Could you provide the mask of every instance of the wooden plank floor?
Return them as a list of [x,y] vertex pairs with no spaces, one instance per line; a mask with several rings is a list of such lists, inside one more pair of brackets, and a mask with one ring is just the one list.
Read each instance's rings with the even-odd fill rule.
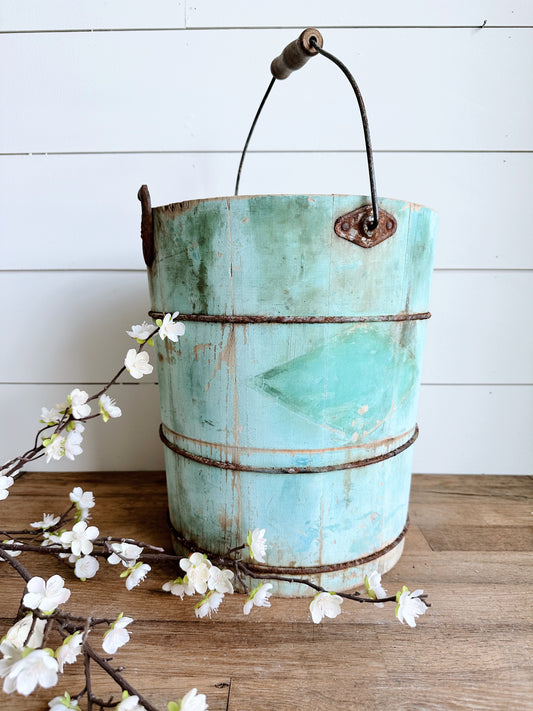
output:
[[[401,563],[384,577],[384,585],[392,594],[403,584],[428,591],[432,607],[413,630],[398,623],[390,606],[382,610],[345,601],[342,616],[314,626],[308,612],[308,601],[273,599],[271,609],[256,608],[248,618],[242,615],[243,596],[228,596],[211,620],[196,620],[190,598],[183,601],[160,591],[160,582],[173,576],[173,569],[160,567],[138,588],[128,593],[115,568],[105,565],[96,578],[83,583],[65,570],[72,596],[66,607],[75,614],[112,616],[122,611],[133,618],[131,642],[116,653],[115,662],[125,666],[124,676],[162,710],[194,685],[207,695],[210,711],[283,711],[474,709],[533,709],[533,675],[531,661],[533,578],[532,477],[418,476],[413,479],[409,530]],[[166,492],[162,473],[38,474],[29,474],[14,486],[10,498],[0,504],[1,528],[18,528],[41,518],[42,512],[60,512],[67,507],[68,492],[77,484],[94,492],[96,499],[92,520],[102,534],[128,536],[170,547],[166,527]],[[78,693],[84,685],[81,664],[68,666],[57,688],[25,697],[0,693],[0,708],[12,711],[46,711],[48,701],[59,692]],[[8,629],[17,610],[23,585],[8,565],[0,565],[0,637]],[[49,577],[54,569],[46,556],[25,553],[22,559],[33,574]],[[117,690],[106,678],[96,674],[96,690],[103,696]]]

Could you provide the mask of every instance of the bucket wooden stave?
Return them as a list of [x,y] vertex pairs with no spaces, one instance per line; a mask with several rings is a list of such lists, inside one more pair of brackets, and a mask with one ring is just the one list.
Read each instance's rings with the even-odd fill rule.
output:
[[[183,553],[197,548],[217,555],[244,541],[249,528],[265,528],[269,545],[265,569],[308,578],[326,587],[339,590],[361,585],[367,572],[389,570],[400,556],[406,526],[416,414],[437,218],[428,208],[396,200],[380,199],[380,208],[394,217],[398,226],[393,236],[368,250],[339,237],[334,230],[336,219],[368,203],[366,196],[280,195],[206,199],[156,208],[152,211],[154,252],[149,274],[152,314],[180,311],[187,329],[177,344],[157,339],[159,383],[171,523],[176,533],[176,545]],[[308,594],[303,586],[280,584],[278,594]]]

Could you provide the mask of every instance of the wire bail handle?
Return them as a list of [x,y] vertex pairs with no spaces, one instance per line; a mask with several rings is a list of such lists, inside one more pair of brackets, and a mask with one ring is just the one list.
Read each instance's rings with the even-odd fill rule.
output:
[[395,218],[382,210],[381,218],[378,204],[372,148],[368,120],[362,94],[353,76],[345,65],[336,57],[323,49],[323,39],[321,33],[315,28],[306,28],[298,38],[285,47],[282,53],[271,62],[272,77],[254,118],[242,152],[235,185],[235,196],[238,195],[240,179],[245,156],[252,135],[262,110],[276,80],[286,79],[294,71],[304,66],[311,57],[321,54],[339,67],[348,80],[355,94],[359,108],[363,127],[371,196],[371,205],[364,206],[337,219],[334,228],[337,235],[364,247],[372,247],[394,234],[397,224]]

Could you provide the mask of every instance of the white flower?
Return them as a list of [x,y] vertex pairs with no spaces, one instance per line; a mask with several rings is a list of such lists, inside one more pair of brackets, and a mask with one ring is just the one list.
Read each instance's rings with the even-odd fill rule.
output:
[[81,652],[81,648],[83,643],[82,633],[78,631],[71,635],[65,638],[62,645],[56,649],[55,656],[58,663],[59,671],[63,673],[64,664],[71,664],[76,662],[78,656]]
[[79,509],[88,509],[94,507],[95,503],[93,493],[90,491],[84,492],[81,487],[75,487],[69,495],[70,501],[76,504]]
[[[43,638],[44,628],[46,624],[46,620],[36,618],[34,622],[33,613],[29,612],[9,629],[3,640],[21,650],[25,646],[33,648],[37,648],[41,646],[43,642]],[[28,640],[28,637],[33,624],[33,630]]]
[[134,378],[138,379],[142,378],[144,374],[150,374],[153,370],[153,366],[149,364],[149,354],[145,351],[138,352],[134,349],[129,349],[124,362],[125,367]]
[[56,547],[60,546],[62,548],[61,540],[59,535],[45,531],[43,533],[43,540],[40,546],[52,546]]
[[116,711],[144,711],[144,707],[139,704],[139,697],[135,695],[131,697],[126,690],[123,694],[123,698],[116,708]]
[[70,596],[70,590],[64,587],[64,581],[62,577],[58,575],[54,575],[47,581],[40,577],[33,577],[27,584],[27,588],[28,592],[23,596],[23,605],[30,609],[38,609],[47,614],[52,613],[58,605],[62,604],[68,600]]
[[132,331],[126,331],[127,335],[141,343],[145,341],[155,329],[152,324],[143,321],[143,323],[139,325],[132,325]]
[[[10,673],[15,663],[19,661],[27,651],[23,648],[16,645],[4,639],[0,644],[0,650],[4,655],[0,663],[0,677],[4,678]],[[4,682],[4,691],[6,691],[6,682]]]
[[81,419],[89,416],[92,408],[87,403],[88,397],[88,393],[77,388],[75,388],[68,397],[68,401],[71,405],[72,415],[75,419]]
[[43,513],[43,520],[36,522],[30,524],[31,527],[43,529],[43,530],[56,525],[60,520],[60,516],[56,516],[53,514],[49,514]]
[[81,422],[77,420],[76,421],[72,420],[67,424],[66,428],[67,432],[76,432],[80,434],[84,432],[85,428],[84,424]]
[[49,409],[43,406],[41,410],[40,422],[51,426],[58,423],[62,416],[57,407],[53,407]]
[[128,590],[130,590],[137,586],[146,577],[147,573],[151,570],[151,566],[145,563],[138,562],[133,566],[129,568],[121,574],[121,577],[126,577],[125,585]]
[[218,609],[224,597],[224,593],[222,593],[212,590],[195,606],[195,613],[197,617],[202,618],[206,616],[211,617],[212,612],[217,612]]
[[[381,599],[387,597],[387,593],[381,584],[381,574],[374,570],[369,576],[365,575],[365,587],[368,597],[372,599]],[[375,603],[375,607],[384,607],[384,603]]]
[[117,650],[128,642],[130,638],[130,632],[124,628],[132,622],[133,622],[133,618],[125,616],[121,613],[115,622],[111,626],[109,630],[104,635],[102,646],[103,650],[108,654],[115,654]]
[[169,705],[169,709],[183,711],[208,711],[208,705],[206,702],[206,696],[203,694],[197,694],[197,689],[193,688],[182,698],[179,704]]
[[424,591],[420,589],[416,590],[411,594],[405,585],[402,590],[398,592],[396,598],[398,603],[396,607],[395,613],[401,623],[406,622],[411,628],[416,626],[415,619],[426,612],[427,608],[426,604],[420,598]]
[[254,530],[248,532],[247,541],[251,558],[256,560],[260,563],[266,562],[264,558],[267,545],[264,537],[265,529],[261,529],[255,528]]
[[[163,320],[160,324],[159,331],[159,335],[162,340],[166,338],[174,342],[177,342],[178,337],[184,334],[185,330],[184,324],[180,322],[174,322],[174,320],[179,314],[178,310],[171,315],[170,313],[165,314]],[[159,320],[157,322],[159,326]]]
[[233,571],[227,569],[221,570],[213,564],[209,570],[209,577],[207,583],[210,590],[215,590],[222,593],[233,593],[233,587],[231,580],[234,576]]
[[14,481],[13,476],[0,475],[0,500],[4,500],[8,497],[9,493],[7,489],[13,485]]
[[127,567],[132,567],[135,563],[143,551],[143,548],[136,545],[125,542],[120,543],[112,543],[110,548],[114,551],[107,559],[108,563],[114,565],[120,563]]
[[5,679],[3,688],[6,693],[11,693],[16,690],[20,694],[27,696],[33,692],[38,685],[44,688],[49,688],[57,684],[58,676],[58,664],[51,650],[38,649],[31,651],[25,656],[14,663]]
[[252,590],[243,608],[243,612],[246,616],[250,613],[254,605],[260,607],[262,606],[267,607],[271,606],[270,599],[271,593],[270,591],[273,586],[270,582],[269,583],[261,584]]
[[75,556],[86,555],[90,554],[93,549],[93,545],[92,541],[98,537],[99,533],[99,529],[95,526],[88,526],[86,521],[80,521],[74,525],[72,530],[62,533],[60,537],[61,542],[64,547],[70,546],[71,551]]
[[[9,548],[2,549],[9,554],[13,558],[18,557],[22,551]],[[10,539],[4,539],[2,542],[5,544],[10,544],[14,546],[20,546],[25,545],[21,542]],[[4,562],[4,559],[0,559],[0,562]]]
[[94,577],[99,569],[99,563],[97,558],[86,554],[85,556],[78,558],[75,562],[74,574],[83,581]]
[[334,618],[341,613],[340,605],[342,604],[343,598],[332,592],[321,592],[314,596],[314,597],[310,604],[310,610],[312,617],[314,623],[320,623],[323,617]]
[[48,702],[49,704],[49,711],[65,711],[65,709],[70,709],[76,711],[80,711],[77,701],[73,700],[66,691],[63,697],[58,696]]
[[44,449],[47,457],[46,462],[49,463],[52,459],[59,460],[65,455],[65,438],[57,433],[55,433],[49,438],[45,438],[43,441]]
[[100,395],[99,402],[100,412],[102,416],[103,421],[106,422],[111,418],[116,418],[121,417],[122,413],[121,409],[117,406],[115,400],[106,394]]
[[192,596],[195,592],[195,588],[190,582],[186,574],[183,578],[179,577],[174,580],[167,582],[163,584],[162,589],[169,592],[174,595],[179,596],[182,600],[184,595]]
[[198,552],[194,552],[187,558],[180,559],[180,566],[185,572],[190,583],[198,593],[205,594],[207,587],[207,583],[209,576],[209,570],[211,567],[211,563],[207,558],[207,556]]
[[68,432],[64,442],[64,453],[67,458],[74,461],[75,456],[80,455],[83,451],[80,445],[83,439],[81,432],[74,430]]

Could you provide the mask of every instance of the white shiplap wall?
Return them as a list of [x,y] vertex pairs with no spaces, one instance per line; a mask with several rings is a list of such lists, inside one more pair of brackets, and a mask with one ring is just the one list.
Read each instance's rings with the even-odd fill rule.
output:
[[[176,1],[106,0],[2,0],[0,7],[0,220],[2,235],[0,274],[4,325],[0,393],[0,459],[8,458],[28,447],[37,426],[41,406],[61,401],[74,385],[92,391],[112,376],[130,343],[123,330],[143,319],[148,308],[147,282],[140,249],[138,187],[147,182],[155,204],[231,193],[243,140],[269,78],[269,61],[307,25],[322,28],[326,48],[344,60],[359,80],[371,122],[379,194],[424,203],[440,212],[440,228],[420,408],[421,436],[416,446],[415,471],[435,473],[532,473],[533,373],[531,310],[533,275],[533,202],[529,196],[533,178],[533,7],[528,0],[481,0],[429,3],[424,0],[366,2],[303,0],[256,3],[221,0]],[[336,68],[319,58],[285,82],[278,82],[256,130],[241,185],[241,193],[367,193],[362,136],[349,87]],[[87,427],[84,456],[54,467],[76,470],[160,469],[164,465],[157,433],[158,401],[155,377],[136,383],[128,375],[114,392],[125,413],[119,421]]]

